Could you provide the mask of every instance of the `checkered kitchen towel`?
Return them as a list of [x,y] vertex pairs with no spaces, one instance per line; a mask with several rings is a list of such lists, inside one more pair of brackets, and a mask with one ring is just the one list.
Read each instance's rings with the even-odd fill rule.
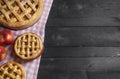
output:
[[[14,35],[14,39],[19,35],[24,33],[27,32],[32,32],[37,34],[41,37],[43,42],[44,42],[44,36],[45,26],[49,13],[53,0],[44,0],[44,10],[41,17],[38,22],[31,27],[27,28],[27,29],[15,31],[12,30],[12,31]],[[21,60],[19,60],[16,56],[12,55],[11,48],[11,46],[7,46],[8,55],[7,55],[6,59],[0,62],[0,65],[2,65],[2,64],[7,62],[10,61],[15,61],[21,64],[25,67],[27,78],[28,79],[37,79],[37,77],[40,61],[41,57],[38,58],[33,60],[34,61],[25,62]],[[0,27],[1,30],[5,28]]]

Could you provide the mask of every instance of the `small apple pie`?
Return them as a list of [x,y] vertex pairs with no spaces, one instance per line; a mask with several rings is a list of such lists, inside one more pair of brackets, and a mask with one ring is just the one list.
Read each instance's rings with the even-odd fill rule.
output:
[[43,9],[43,1],[41,0],[0,0],[0,24],[8,28],[17,30],[19,29],[23,29],[28,27],[34,24],[40,17],[42,13]]
[[26,79],[26,74],[23,66],[19,64],[16,62],[8,62],[0,66],[0,79]]
[[42,42],[39,36],[34,33],[25,33],[17,37],[14,43],[14,51],[16,55],[20,58],[24,60],[30,60],[34,59],[38,57],[42,54],[43,50],[44,47]]

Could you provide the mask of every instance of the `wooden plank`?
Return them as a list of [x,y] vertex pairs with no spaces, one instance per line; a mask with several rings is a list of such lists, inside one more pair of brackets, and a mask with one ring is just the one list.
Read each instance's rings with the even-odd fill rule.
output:
[[95,46],[100,47],[116,47],[120,46],[120,28],[118,27],[71,27],[73,28],[69,27],[57,27],[51,28],[53,27],[47,27],[46,30],[45,43],[46,46],[77,46],[84,47],[88,46],[86,47],[90,46],[97,47]]
[[38,75],[39,75],[37,79],[48,79],[49,76],[49,79],[88,79],[85,71],[66,71],[56,70],[44,69],[40,68],[41,72],[38,73]]
[[42,56],[44,58],[78,58],[83,57],[81,58],[86,57],[120,57],[120,47],[48,47],[44,49],[46,50],[45,51]]
[[[114,71],[110,72],[100,71],[96,72],[88,71],[68,71],[56,70],[44,69],[40,68],[41,72],[38,73],[39,76],[38,79],[47,79],[49,76],[49,79],[118,79],[120,78],[120,74],[119,76],[120,72],[116,72]],[[86,77],[87,74],[87,78]]]
[[50,18],[74,18],[87,17],[91,17],[95,16],[98,17],[96,16],[107,17],[113,17],[119,15],[120,11],[119,10],[120,1],[118,0],[88,0],[90,1],[86,0],[70,0],[72,1],[66,0],[54,0],[51,12],[51,14]]
[[52,26],[57,27],[58,25],[61,26],[68,27],[72,26],[70,27],[75,26],[79,27],[82,26],[90,26],[88,27],[93,26],[99,26],[97,27],[102,26],[120,26],[120,19],[117,17],[111,17],[113,18],[109,17],[102,17],[98,16],[100,17],[91,17],[87,18],[89,17],[74,18],[52,18],[48,19],[47,26]]
[[53,4],[53,6],[50,14],[48,24],[46,25],[51,26],[61,25],[68,26],[119,26],[120,24],[120,12],[119,8],[120,2],[119,0],[88,0],[90,1],[86,0],[70,0],[72,1],[66,0],[55,0]]
[[40,68],[45,69],[51,69],[58,70],[56,69],[67,71],[78,71],[82,70],[93,71],[120,71],[120,58],[118,57],[89,57],[85,58],[42,58],[42,59],[41,63]]
[[49,76],[49,79],[119,79],[120,78],[120,74],[119,76],[120,72],[116,72],[114,71],[110,72],[100,71],[96,72],[88,71],[68,71],[56,70],[44,69],[40,68],[41,71],[37,74],[39,75],[37,79],[47,79]]
[[115,71],[108,72],[104,71],[100,71],[102,72],[90,72],[86,73],[88,74],[88,79],[120,79],[120,74],[119,76],[120,72],[118,71],[119,72]]

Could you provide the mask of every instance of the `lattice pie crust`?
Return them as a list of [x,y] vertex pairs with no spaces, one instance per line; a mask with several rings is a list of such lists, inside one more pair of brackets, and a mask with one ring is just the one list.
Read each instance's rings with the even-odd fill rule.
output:
[[38,35],[37,35],[33,33],[25,33],[17,37],[14,43],[14,51],[16,55],[22,59],[27,60],[35,59],[36,57],[40,56],[43,51],[43,47],[44,49],[43,44],[41,40]]
[[26,76],[25,71],[23,66],[15,62],[8,62],[6,63],[1,66],[0,67],[0,79],[26,79]]
[[43,8],[43,1],[41,0],[0,0],[0,24],[2,24],[2,25],[11,29],[21,29],[26,28],[30,26],[36,22],[39,18],[41,15]]

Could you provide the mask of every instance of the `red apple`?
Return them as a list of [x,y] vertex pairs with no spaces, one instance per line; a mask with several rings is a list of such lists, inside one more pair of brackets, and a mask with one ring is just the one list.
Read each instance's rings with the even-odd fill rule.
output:
[[11,31],[9,30],[4,30],[0,31],[0,44],[3,45],[8,45],[12,43],[13,39],[13,35]]
[[6,58],[7,52],[5,47],[1,46],[0,47],[0,60],[2,60]]

